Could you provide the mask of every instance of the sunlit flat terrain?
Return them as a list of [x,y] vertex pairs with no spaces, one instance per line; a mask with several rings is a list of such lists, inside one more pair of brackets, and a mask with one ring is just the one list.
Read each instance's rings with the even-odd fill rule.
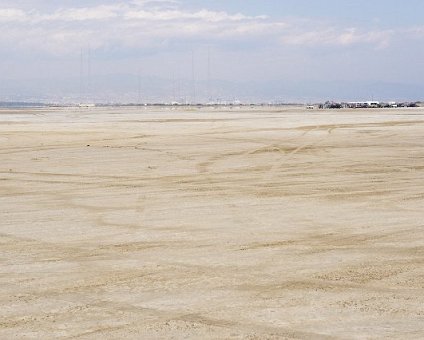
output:
[[272,339],[381,338],[418,339],[424,337],[424,109],[325,111],[247,109],[190,111],[117,108],[96,109],[0,110],[0,338],[153,339],[218,339]]

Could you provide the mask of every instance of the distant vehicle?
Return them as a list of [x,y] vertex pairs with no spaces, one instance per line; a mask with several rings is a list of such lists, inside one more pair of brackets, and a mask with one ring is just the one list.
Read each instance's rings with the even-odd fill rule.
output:
[[310,110],[314,110],[315,107],[313,105],[309,105],[305,107],[307,108],[306,109]]
[[332,102],[328,102],[328,101],[324,104],[324,108],[327,109],[340,109],[344,106],[340,103]]

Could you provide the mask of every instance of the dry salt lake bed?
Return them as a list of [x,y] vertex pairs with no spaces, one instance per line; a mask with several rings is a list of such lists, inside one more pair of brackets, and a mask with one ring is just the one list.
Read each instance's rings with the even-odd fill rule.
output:
[[424,109],[311,111],[295,108],[230,109],[74,108],[0,110],[0,338],[5,339],[170,339],[340,339],[367,338],[422,339],[424,335]]

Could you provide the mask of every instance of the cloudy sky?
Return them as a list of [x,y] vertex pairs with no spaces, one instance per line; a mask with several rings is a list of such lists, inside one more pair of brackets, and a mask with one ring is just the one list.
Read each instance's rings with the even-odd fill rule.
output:
[[181,99],[203,101],[213,98],[261,101],[291,101],[383,99],[424,99],[424,19],[424,0],[255,0],[126,0],[94,0],[90,1],[70,0],[55,1],[43,0],[0,0],[0,100],[29,99],[72,101],[84,96],[92,100],[131,101],[165,101]]

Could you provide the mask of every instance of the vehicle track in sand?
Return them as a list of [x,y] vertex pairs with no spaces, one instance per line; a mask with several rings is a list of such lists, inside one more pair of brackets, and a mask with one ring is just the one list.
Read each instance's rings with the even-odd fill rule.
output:
[[423,109],[399,110],[310,112],[269,109],[221,113],[148,110],[114,108],[110,109],[70,110],[59,115],[53,110],[14,116],[13,110],[0,118],[14,124],[0,124],[0,134],[8,139],[0,142],[0,307],[0,338],[73,338],[80,339],[119,338],[135,339],[144,338],[306,339],[315,338],[421,338],[424,321],[424,232],[422,207],[424,196],[424,113]]

